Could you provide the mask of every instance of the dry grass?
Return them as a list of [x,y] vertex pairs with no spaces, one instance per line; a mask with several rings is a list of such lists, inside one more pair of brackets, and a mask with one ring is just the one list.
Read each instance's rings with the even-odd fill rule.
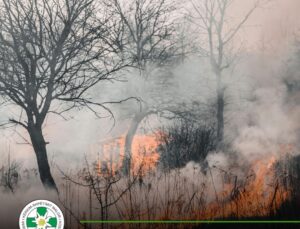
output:
[[[120,173],[110,174],[99,174],[94,166],[88,166],[75,175],[74,174],[64,175],[64,182],[60,186],[60,195],[65,211],[67,226],[82,228],[106,228],[111,227],[124,228],[124,225],[78,225],[78,221],[86,219],[103,220],[190,220],[262,217],[267,217],[275,215],[282,204],[289,200],[292,190],[291,183],[282,181],[292,175],[282,168],[278,169],[279,162],[273,160],[271,165],[269,161],[261,161],[252,166],[248,167],[244,177],[239,177],[216,166],[209,167],[205,176],[197,164],[189,163],[185,168],[168,171],[151,170],[146,174],[141,175],[137,172],[129,177],[123,177]],[[134,224],[133,228],[149,228],[147,225]],[[159,227],[157,224],[150,227]],[[129,229],[131,226],[126,225]]]

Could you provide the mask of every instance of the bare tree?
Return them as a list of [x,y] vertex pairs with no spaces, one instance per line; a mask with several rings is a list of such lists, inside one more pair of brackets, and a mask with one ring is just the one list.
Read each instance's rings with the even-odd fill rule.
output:
[[[125,56],[130,59],[134,67],[138,69],[140,77],[144,79],[144,84],[149,84],[148,79],[150,75],[148,71],[150,65],[158,67],[166,66],[173,61],[178,49],[175,38],[176,28],[175,18],[174,16],[175,8],[173,2],[166,0],[137,0],[127,1],[113,0],[106,3],[112,11],[117,14],[122,22],[127,43],[126,42],[122,50]],[[131,147],[134,136],[141,122],[147,117],[152,114],[157,114],[158,106],[156,103],[155,107],[143,100],[139,110],[133,112],[131,119],[131,123],[125,138],[125,157],[123,163],[123,170],[125,174],[129,173],[131,161]]]
[[159,65],[164,64],[168,61],[170,61],[170,57],[174,56],[175,41],[173,36],[175,31],[174,18],[173,13],[175,9],[174,5],[167,0],[138,0],[126,1],[115,0],[106,2],[110,9],[111,8],[112,12],[116,14],[122,22],[125,35],[127,39],[127,42],[122,52],[126,53],[128,58],[132,59],[134,66],[141,70],[144,70],[149,62],[158,64]]
[[57,189],[51,173],[47,157],[46,142],[43,133],[43,125],[48,114],[53,113],[61,116],[66,112],[74,108],[85,107],[96,113],[95,106],[99,106],[109,111],[105,104],[96,102],[89,99],[88,93],[91,88],[101,81],[112,79],[112,74],[123,67],[122,59],[118,54],[122,39],[119,35],[121,31],[120,24],[113,20],[110,20],[111,16],[107,14],[101,14],[95,0],[1,0],[0,33],[0,93],[5,102],[13,104],[21,110],[20,118],[10,118],[9,123],[21,126],[28,132],[36,157],[41,181],[46,188]]
[[216,101],[217,107],[216,117],[217,123],[217,138],[220,147],[222,145],[224,134],[224,111],[225,103],[224,99],[225,87],[222,81],[224,71],[232,66],[232,65],[236,59],[236,54],[232,43],[238,33],[258,6],[258,1],[255,2],[251,9],[249,9],[243,17],[239,19],[235,24],[228,14],[229,9],[234,2],[233,0],[203,0],[199,1],[191,0],[192,9],[189,15],[191,22],[194,23],[197,28],[199,33],[203,39],[201,45],[201,54],[209,58],[212,71],[216,78],[217,84],[216,88],[217,102]]
[[[72,183],[79,187],[86,188],[90,191],[88,196],[89,202],[89,220],[91,220],[93,216],[93,209],[100,209],[100,216],[101,220],[108,220],[109,216],[109,210],[114,207],[118,210],[118,202],[122,202],[124,197],[129,194],[137,182],[139,177],[137,174],[129,179],[123,179],[120,173],[115,173],[111,171],[105,169],[100,171],[97,162],[93,163],[93,166],[88,163],[86,156],[85,159],[86,167],[79,171],[77,175],[77,179],[75,179],[65,173],[59,169],[67,183],[71,184]],[[75,218],[78,223],[81,223],[75,215],[71,207],[67,207],[68,200],[66,198],[65,203],[61,202],[69,213]],[[138,172],[140,173],[144,165],[140,165]],[[107,228],[103,223],[100,228]]]

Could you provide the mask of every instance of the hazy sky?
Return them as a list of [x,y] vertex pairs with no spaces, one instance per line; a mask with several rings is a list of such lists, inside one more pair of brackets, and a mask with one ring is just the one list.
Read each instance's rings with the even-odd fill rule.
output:
[[[280,50],[284,46],[292,39],[294,34],[299,31],[300,25],[300,16],[299,12],[300,6],[300,0],[262,0],[263,4],[257,9],[249,19],[246,26],[240,34],[241,36],[250,47],[256,49],[261,49],[264,41],[265,48],[270,48]],[[236,16],[241,17],[253,4],[254,0],[243,0],[239,1],[235,1],[231,13],[233,18]]]

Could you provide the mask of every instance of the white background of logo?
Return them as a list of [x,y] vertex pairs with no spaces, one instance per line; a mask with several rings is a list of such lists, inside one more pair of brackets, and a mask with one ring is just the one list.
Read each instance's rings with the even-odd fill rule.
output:
[[63,214],[59,207],[57,205],[50,201],[46,200],[35,200],[26,205],[23,209],[20,215],[19,220],[19,228],[22,229],[29,229],[33,228],[31,226],[30,228],[26,226],[26,221],[27,217],[35,217],[36,215],[35,210],[39,207],[46,207],[48,211],[49,216],[57,218],[57,227],[56,225],[55,229],[63,229],[64,227],[64,219]]

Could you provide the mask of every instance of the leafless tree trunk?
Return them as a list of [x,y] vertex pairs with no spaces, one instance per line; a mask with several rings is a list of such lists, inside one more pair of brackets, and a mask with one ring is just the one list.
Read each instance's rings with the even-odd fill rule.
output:
[[132,149],[132,145],[133,139],[137,131],[140,124],[146,117],[152,113],[153,112],[148,112],[142,111],[140,112],[135,114],[131,121],[131,123],[125,138],[125,153],[122,166],[123,173],[128,176],[130,171],[131,165]]
[[190,20],[198,27],[199,31],[202,35],[206,45],[202,45],[201,50],[201,54],[209,58],[213,74],[215,75],[217,84],[216,89],[216,104],[217,138],[219,147],[221,147],[224,139],[224,128],[225,88],[222,80],[224,71],[232,66],[235,59],[236,54],[229,45],[234,39],[242,27],[247,21],[259,4],[257,0],[253,6],[236,25],[229,24],[230,19],[228,19],[228,10],[234,1],[230,0],[207,0],[197,1],[191,0],[192,10],[189,16]]
[[48,159],[46,147],[46,143],[42,132],[42,128],[37,126],[33,126],[28,128],[28,130],[32,144],[33,147],[36,155],[38,167],[40,178],[45,187],[49,188],[53,188],[57,189],[56,185],[52,176],[51,173],[49,164]]
[[9,124],[22,126],[28,132],[37,160],[41,181],[46,188],[57,189],[51,173],[47,155],[46,143],[43,133],[43,128],[46,118],[50,113],[63,117],[64,113],[78,107],[84,107],[97,114],[95,106],[103,108],[111,114],[110,110],[102,103],[92,101],[86,97],[87,91],[103,80],[112,80],[111,75],[123,67],[123,59],[118,53],[122,40],[119,35],[121,28],[119,24],[112,20],[107,20],[112,16],[105,14],[106,18],[97,12],[98,7],[95,0],[40,0],[1,0],[0,31],[0,94],[4,101],[15,105],[20,111],[19,117],[14,117],[9,120]]
[[222,143],[224,136],[224,105],[225,107],[224,100],[224,94],[225,90],[221,82],[221,73],[217,74],[217,139],[219,143]]
[[[176,40],[174,39],[175,29],[175,24],[172,15],[175,10],[174,4],[168,0],[132,0],[124,2],[118,0],[114,0],[112,4],[114,8],[123,24],[128,43],[123,48],[123,53],[127,55],[131,60],[134,67],[138,69],[140,76],[146,80],[147,76],[146,69],[150,63],[157,66],[161,66],[171,62],[175,55],[176,51]],[[142,107],[142,110],[137,112],[133,112],[130,126],[126,134],[125,145],[125,155],[122,168],[123,172],[128,175],[130,170],[132,141],[140,123],[144,118],[150,114],[151,107],[145,102],[146,106]],[[109,0],[108,6],[111,4]]]

